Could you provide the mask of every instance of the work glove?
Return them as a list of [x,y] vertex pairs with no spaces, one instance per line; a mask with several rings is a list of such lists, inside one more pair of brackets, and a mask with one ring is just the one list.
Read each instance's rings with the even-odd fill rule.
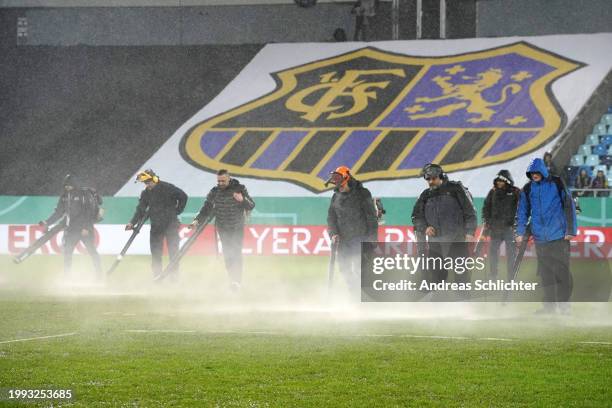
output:
[[48,230],[48,223],[47,225],[46,221],[39,221],[38,224],[39,226],[44,228],[44,232],[47,232]]

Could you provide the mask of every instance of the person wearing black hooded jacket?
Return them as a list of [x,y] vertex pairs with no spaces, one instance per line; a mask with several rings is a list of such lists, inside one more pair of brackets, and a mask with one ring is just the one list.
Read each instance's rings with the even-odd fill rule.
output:
[[331,173],[328,183],[333,183],[336,187],[329,206],[327,221],[329,234],[333,242],[338,244],[338,256],[339,268],[347,283],[351,295],[360,293],[361,258],[369,255],[368,251],[361,253],[361,242],[376,242],[378,233],[377,214],[370,191],[351,175],[349,167],[341,166]]
[[512,279],[512,269],[515,256],[514,227],[517,208],[521,190],[514,186],[513,178],[508,170],[501,170],[497,175],[493,181],[493,187],[489,192],[485,199],[482,211],[482,216],[484,224],[484,229],[483,233],[491,237],[489,249],[490,271],[490,279],[497,280],[498,270],[499,250],[503,241],[505,243],[507,262],[507,268],[508,280]]
[[243,267],[242,252],[246,214],[255,208],[255,203],[249,194],[245,186],[236,179],[231,177],[227,170],[223,169],[217,172],[217,186],[210,190],[202,207],[192,224],[193,227],[215,216],[215,223],[222,245],[225,265],[231,281],[230,288],[234,291],[239,291],[242,280],[242,273]]
[[78,187],[73,176],[67,174],[64,179],[64,192],[60,197],[54,212],[44,221],[38,223],[46,229],[48,225],[54,224],[64,217],[66,221],[66,226],[63,237],[64,271],[66,277],[70,278],[72,263],[72,256],[76,246],[80,241],[84,244],[93,262],[96,274],[98,279],[102,278],[101,262],[96,248],[94,224],[99,220],[99,207],[102,203],[102,199],[93,188]]
[[[152,269],[154,279],[160,277],[162,272],[162,263],[163,241],[166,240],[169,255],[171,259],[178,254],[180,240],[178,231],[180,224],[177,216],[182,213],[186,205],[188,197],[184,191],[170,183],[162,181],[152,170],[148,169],[139,173],[136,180],[144,183],[146,187],[142,192],[135,212],[130,222],[126,225],[125,229],[130,230],[148,214],[151,223],[150,236],[150,245],[152,256]],[[178,278],[178,264],[170,273],[173,280]]]

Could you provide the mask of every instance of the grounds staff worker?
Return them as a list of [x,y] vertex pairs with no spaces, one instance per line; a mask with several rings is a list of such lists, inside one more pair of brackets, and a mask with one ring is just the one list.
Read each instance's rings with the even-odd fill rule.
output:
[[512,279],[512,272],[515,256],[514,227],[517,209],[520,193],[520,189],[515,187],[513,178],[508,170],[501,170],[497,175],[493,181],[493,187],[489,192],[485,199],[482,211],[482,216],[484,224],[484,233],[488,234],[491,238],[489,249],[490,271],[490,280],[496,280],[498,275],[499,252],[502,242],[505,242],[507,264],[507,272],[508,280]]
[[332,172],[326,184],[331,183],[336,186],[329,206],[327,221],[329,234],[333,242],[338,242],[338,256],[339,268],[346,281],[352,295],[360,294],[361,270],[361,257],[369,254],[361,254],[361,242],[377,242],[378,225],[376,209],[370,191],[364,187],[361,182],[352,177],[349,168],[345,166],[340,166]]
[[[476,211],[469,195],[461,183],[454,181],[449,181],[441,166],[437,164],[429,163],[423,167],[422,173],[429,186],[419,197],[413,209],[412,220],[415,230],[420,236],[428,236],[428,257],[450,257],[455,258],[468,256],[468,242],[473,241],[473,232],[477,225]],[[447,279],[449,271],[442,269],[432,271],[430,280],[437,283]],[[455,275],[456,282],[469,282],[471,273],[467,272]]]
[[572,290],[572,278],[569,267],[570,257],[570,241],[577,233],[576,215],[574,201],[562,182],[560,178],[550,175],[544,161],[536,157],[529,165],[526,174],[530,180],[523,188],[520,197],[517,213],[517,244],[527,237],[527,225],[530,219],[531,233],[534,237],[537,257],[538,274],[541,278],[544,292],[544,306],[537,313],[553,313],[558,305],[560,313],[569,313],[569,301]]
[[99,207],[102,203],[102,199],[93,188],[79,188],[72,175],[68,174],[63,180],[64,190],[52,215],[45,221],[40,221],[39,225],[44,226],[45,230],[51,225],[66,215],[67,223],[63,237],[64,271],[66,278],[71,278],[72,260],[73,252],[79,241],[83,242],[93,262],[97,279],[102,279],[102,274],[100,258],[96,248],[94,225],[98,220],[99,214]]
[[225,266],[230,278],[230,289],[236,292],[240,290],[242,279],[243,261],[242,252],[246,214],[256,207],[245,186],[236,179],[231,177],[227,170],[222,169],[217,172],[217,185],[210,190],[199,213],[193,222],[192,227],[196,226],[210,217],[215,217],[215,224],[222,244]]
[[[148,211],[151,225],[150,234],[150,246],[152,257],[152,263],[153,279],[162,275],[162,256],[163,242],[165,237],[170,258],[177,255],[179,247],[179,221],[177,217],[184,210],[188,197],[184,191],[172,184],[160,180],[158,176],[150,168],[137,174],[136,180],[145,184],[145,188],[142,192],[134,216],[124,229],[132,230],[134,225],[140,221]],[[171,279],[178,279],[178,264],[170,274]]]

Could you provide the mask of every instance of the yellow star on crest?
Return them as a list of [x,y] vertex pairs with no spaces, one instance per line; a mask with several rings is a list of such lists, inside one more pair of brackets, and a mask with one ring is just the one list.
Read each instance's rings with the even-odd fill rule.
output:
[[527,119],[522,116],[515,116],[515,117],[508,119],[505,120],[505,123],[512,125],[517,125],[523,123],[527,121]]
[[405,108],[404,111],[405,111],[412,114],[424,111],[426,109],[421,105],[417,105],[419,104]]
[[532,77],[532,75],[527,71],[521,71],[511,76],[511,78],[515,81],[520,82],[524,80],[525,79]]
[[450,73],[448,74],[454,75],[458,73],[464,72],[466,70],[460,65],[455,65],[455,66],[445,69],[445,72]]

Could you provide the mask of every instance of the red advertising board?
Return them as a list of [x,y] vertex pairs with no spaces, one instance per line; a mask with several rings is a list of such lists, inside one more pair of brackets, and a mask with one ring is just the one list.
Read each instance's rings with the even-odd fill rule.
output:
[[[329,237],[325,226],[265,225],[250,225],[245,228],[245,237],[243,251],[245,255],[294,255],[303,256],[320,255],[324,256],[329,255]],[[26,248],[44,233],[39,225],[1,225],[0,233],[3,238],[0,242],[0,253],[15,254]],[[122,225],[97,225],[96,230],[96,243],[101,254],[118,254],[130,234],[125,232]],[[379,240],[389,242],[413,242],[415,238],[412,226],[380,226],[379,231]],[[600,227],[580,227],[575,242],[605,243],[612,243],[612,228]],[[210,255],[222,250],[220,244],[215,250],[215,229],[211,226],[204,231],[190,250],[190,254]],[[148,228],[144,228],[130,249],[129,254],[149,254],[148,238]],[[62,233],[60,233],[38,251],[42,254],[61,254]],[[193,232],[184,226],[180,231],[181,240],[185,240]],[[80,243],[76,250],[80,253],[85,253],[85,249]]]

